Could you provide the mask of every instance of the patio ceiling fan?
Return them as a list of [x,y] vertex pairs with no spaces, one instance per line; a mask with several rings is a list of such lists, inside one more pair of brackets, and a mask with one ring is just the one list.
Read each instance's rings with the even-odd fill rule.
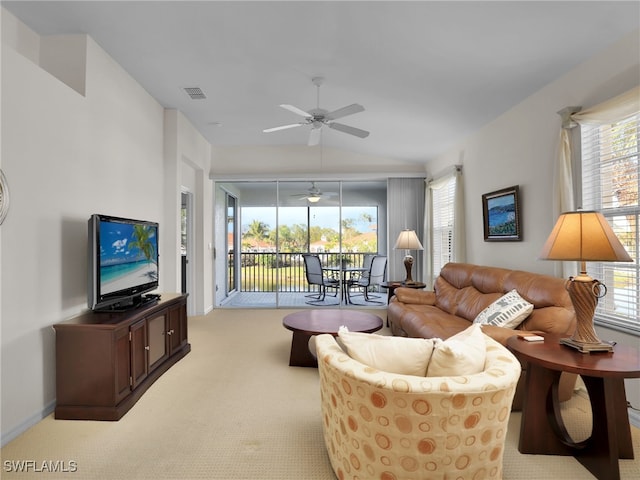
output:
[[264,133],[269,133],[301,126],[308,125],[312,127],[310,133],[308,143],[309,146],[314,146],[319,144],[322,127],[327,126],[332,129],[362,138],[366,138],[369,134],[369,132],[358,128],[335,122],[335,120],[350,115],[361,112],[365,110],[363,106],[355,103],[330,112],[324,109],[320,108],[320,87],[324,81],[324,77],[315,77],[311,80],[317,88],[317,107],[308,111],[303,110],[295,106],[287,104],[281,104],[280,107],[298,115],[304,117],[304,121],[292,124],[284,125],[263,130]]
[[290,195],[294,198],[302,200],[306,200],[311,203],[316,203],[323,199],[334,197],[338,195],[336,192],[323,192],[318,188],[316,187],[315,182],[311,182],[311,188],[308,189],[306,193]]

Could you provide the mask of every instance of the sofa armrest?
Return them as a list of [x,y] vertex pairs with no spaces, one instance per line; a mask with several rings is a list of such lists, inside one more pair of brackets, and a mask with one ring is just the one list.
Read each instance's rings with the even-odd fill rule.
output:
[[397,287],[394,291],[397,301],[407,304],[412,304],[435,305],[436,298],[434,291],[425,291],[403,287]]

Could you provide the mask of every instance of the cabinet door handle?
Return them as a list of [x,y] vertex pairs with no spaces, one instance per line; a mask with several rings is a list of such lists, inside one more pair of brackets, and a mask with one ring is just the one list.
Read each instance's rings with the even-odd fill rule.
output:
[[148,346],[145,346],[145,350],[149,351],[150,350],[150,346],[146,345]]

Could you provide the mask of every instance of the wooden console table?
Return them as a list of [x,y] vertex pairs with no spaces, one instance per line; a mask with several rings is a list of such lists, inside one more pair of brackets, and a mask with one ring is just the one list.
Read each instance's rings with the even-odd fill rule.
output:
[[191,348],[187,338],[186,295],[174,294],[162,294],[161,300],[150,305],[121,312],[86,312],[54,326],[56,333],[56,419],[118,420],[131,408],[148,388],[166,371],[189,352]]
[[[557,336],[545,335],[545,342],[526,342],[515,336],[508,339],[507,346],[522,360],[528,363],[525,377],[526,389],[522,412],[519,442],[519,452],[530,454],[572,455],[598,479],[620,479],[618,458],[633,459],[634,455],[626,402],[624,378],[640,378],[640,352],[635,348],[616,345],[613,352],[582,353],[560,344]],[[558,382],[562,371],[580,374],[586,386],[591,404],[593,426],[591,436],[582,442],[574,442],[568,433],[562,419],[558,397]]]

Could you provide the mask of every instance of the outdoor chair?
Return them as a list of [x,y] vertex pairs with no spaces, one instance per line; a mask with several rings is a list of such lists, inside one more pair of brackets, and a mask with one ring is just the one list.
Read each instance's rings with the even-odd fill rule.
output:
[[336,279],[324,275],[320,258],[316,255],[308,254],[304,254],[303,257],[305,265],[305,272],[307,281],[310,287],[317,285],[319,290],[317,294],[306,295],[307,298],[311,298],[312,300],[305,303],[312,304],[316,302],[324,301],[326,294],[327,288],[335,289],[335,294],[332,296],[337,296],[340,286],[340,282]]
[[371,258],[371,262],[369,270],[365,274],[358,278],[352,279],[346,284],[347,298],[348,303],[352,303],[351,297],[356,295],[351,293],[351,288],[362,289],[362,294],[366,302],[381,304],[385,303],[374,299],[379,299],[379,296],[373,296],[369,294],[370,287],[378,286],[385,280],[387,261],[387,256],[376,255]]
[[362,266],[363,270],[360,276],[360,279],[368,278],[373,260],[373,258],[377,255],[373,254],[365,254],[363,258],[363,262]]

